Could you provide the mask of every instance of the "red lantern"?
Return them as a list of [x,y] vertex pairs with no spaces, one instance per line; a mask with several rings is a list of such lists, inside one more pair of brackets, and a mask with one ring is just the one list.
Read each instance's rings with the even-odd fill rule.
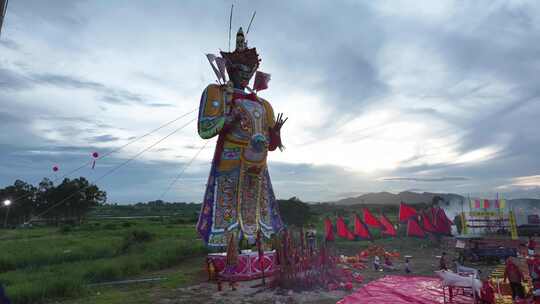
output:
[[99,155],[99,153],[97,152],[93,152],[92,155],[93,159],[94,158],[92,163],[92,167],[90,168],[94,169],[95,168],[96,160],[98,159]]

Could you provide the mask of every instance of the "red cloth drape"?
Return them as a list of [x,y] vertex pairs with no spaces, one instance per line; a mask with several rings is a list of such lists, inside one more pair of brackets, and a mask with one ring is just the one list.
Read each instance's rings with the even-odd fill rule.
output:
[[399,220],[400,222],[404,222],[411,218],[411,217],[415,217],[418,215],[417,214],[416,210],[412,207],[402,202],[400,203],[399,216]]
[[325,237],[326,241],[334,241],[335,239],[334,235],[332,221],[331,223],[330,219],[326,218],[324,221],[325,231]]
[[396,230],[395,229],[393,225],[390,221],[385,215],[381,215],[380,220],[380,221],[384,228],[383,229],[382,233],[383,235],[394,236],[394,237],[397,236]]
[[422,229],[418,223],[415,219],[411,219],[408,221],[407,228],[407,236],[411,237],[418,237],[423,238],[426,236],[424,231]]
[[442,208],[437,208],[435,215],[436,215],[434,220],[435,224],[435,229],[437,233],[445,235],[451,235],[451,227],[452,223],[450,219],[449,220],[446,214]]
[[381,223],[367,208],[363,208],[364,222],[367,225],[371,227],[378,228],[382,228],[382,224]]
[[354,231],[355,235],[363,239],[372,239],[372,237],[369,231],[366,226],[356,214],[354,216]]
[[422,217],[422,223],[423,229],[427,232],[434,233],[438,232],[437,230],[430,219],[427,212],[423,212]]

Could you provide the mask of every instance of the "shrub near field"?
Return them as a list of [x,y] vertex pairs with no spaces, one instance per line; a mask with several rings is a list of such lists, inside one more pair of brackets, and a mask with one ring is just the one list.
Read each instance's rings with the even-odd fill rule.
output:
[[55,298],[73,297],[83,295],[87,290],[88,284],[122,279],[148,271],[172,267],[188,257],[205,254],[206,250],[202,242],[196,239],[194,226],[141,220],[124,222],[109,221],[96,225],[96,222],[68,229],[36,228],[28,230],[9,231],[9,235],[0,238],[1,249],[0,254],[0,280],[6,287],[7,292],[14,303],[40,303]]

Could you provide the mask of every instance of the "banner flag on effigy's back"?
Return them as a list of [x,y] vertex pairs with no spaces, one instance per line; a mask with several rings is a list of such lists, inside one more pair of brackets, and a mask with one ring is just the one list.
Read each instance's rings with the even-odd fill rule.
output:
[[270,74],[258,71],[257,70],[255,77],[254,83],[254,87],[253,89],[258,92],[259,91],[264,90],[268,88],[268,82],[270,81],[271,77],[271,75]]
[[333,231],[333,226],[331,220],[328,218],[327,217],[324,221],[325,231],[325,240],[328,241],[334,241],[335,239]]
[[412,207],[402,202],[400,203],[399,214],[399,221],[401,222],[405,222],[412,217],[416,218],[417,216],[417,211]]
[[407,236],[410,237],[415,237],[424,238],[426,235],[416,220],[417,219],[410,219],[407,224]]
[[362,222],[360,218],[355,214],[354,217],[354,234],[362,239],[369,240],[373,239],[371,234],[366,226],[366,224]]
[[382,234],[385,235],[394,237],[397,236],[396,230],[395,229],[393,225],[387,217],[383,214],[384,215],[381,215],[380,221],[383,226]]
[[382,228],[382,224],[381,223],[367,208],[363,208],[364,222],[367,225],[374,228]]

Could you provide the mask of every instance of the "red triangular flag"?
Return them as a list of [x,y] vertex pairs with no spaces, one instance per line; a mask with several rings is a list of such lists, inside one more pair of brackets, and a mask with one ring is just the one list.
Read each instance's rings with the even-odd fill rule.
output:
[[416,210],[412,207],[402,202],[400,203],[399,216],[399,220],[400,222],[404,222],[408,220],[409,218],[418,216]]
[[367,225],[376,228],[382,228],[382,224],[381,223],[367,208],[363,208],[364,222]]
[[395,229],[393,225],[385,215],[381,215],[380,221],[384,228],[384,229],[382,232],[383,235],[393,236],[393,237],[397,236],[396,230]]
[[344,221],[342,217],[340,215],[337,219],[336,223],[337,229],[337,233],[340,238],[347,238],[348,236],[348,230]]
[[418,237],[423,238],[426,236],[424,231],[422,229],[418,223],[415,219],[411,219],[408,221],[407,228],[407,236],[410,237]]
[[339,237],[344,238],[351,240],[354,240],[355,238],[354,234],[348,229],[346,224],[341,216],[339,216],[337,220],[337,232]]
[[335,239],[333,231],[333,226],[331,221],[327,218],[324,220],[325,232],[325,237],[326,241],[334,241]]
[[353,241],[354,241],[356,237],[355,236],[351,231],[347,229],[347,239]]
[[422,217],[422,224],[423,228],[426,232],[435,233],[438,231],[436,229],[432,222],[428,216],[427,212],[423,212]]
[[365,224],[361,221],[359,217],[355,214],[354,217],[354,231],[355,235],[363,239],[372,239],[372,237],[368,229]]

